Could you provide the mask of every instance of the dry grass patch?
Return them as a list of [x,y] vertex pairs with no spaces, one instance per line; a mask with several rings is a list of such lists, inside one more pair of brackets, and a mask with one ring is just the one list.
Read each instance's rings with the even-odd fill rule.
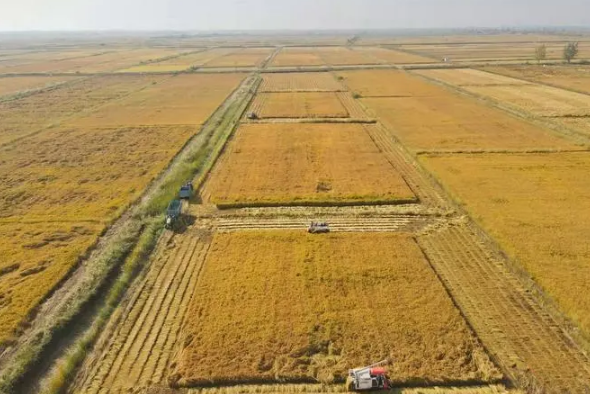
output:
[[86,127],[126,125],[164,125],[203,124],[209,117],[240,83],[246,76],[238,74],[221,74],[215,75],[193,74],[187,74],[170,77],[161,83],[153,85],[124,99],[103,107],[83,117],[74,119],[69,123]]
[[263,81],[258,92],[335,92],[345,90],[343,86],[335,79],[332,73],[324,72],[315,72],[311,73],[275,73],[263,74]]
[[223,160],[215,169],[208,186],[212,202],[221,205],[259,205],[353,203],[389,202],[415,200],[414,195],[398,172],[394,169],[379,150],[361,125],[353,124],[247,124],[240,127]]
[[388,357],[394,359],[391,376],[398,383],[428,383],[471,380],[482,381],[500,376],[475,339],[412,238],[407,235],[346,233],[313,236],[301,231],[263,231],[217,234],[214,238],[199,284],[195,290],[184,331],[185,339],[174,376],[181,385],[282,380],[331,381],[344,379],[348,369]]
[[26,91],[40,89],[48,87],[70,80],[75,79],[75,77],[66,77],[62,76],[58,77],[34,76],[29,77],[0,77],[0,95],[8,95]]
[[590,293],[587,288],[590,278],[590,244],[588,240],[590,224],[586,219],[590,213],[590,180],[588,176],[590,157],[587,153],[561,153],[557,154],[435,156],[423,158],[424,165],[432,171],[456,198],[463,203],[472,216],[494,237],[511,257],[518,261],[560,306],[564,312],[578,324],[586,335],[590,335]]
[[432,96],[441,95],[441,90],[440,88],[406,72],[393,70],[362,70],[358,71],[340,72],[336,74],[343,78],[343,82],[350,90],[363,97],[401,97]]
[[151,84],[161,81],[163,77],[153,76],[141,76],[107,76],[87,79],[59,87],[55,89],[12,101],[0,103],[0,144],[6,143],[18,138],[31,134],[45,127],[56,124],[68,118],[83,115],[87,111],[129,94]]
[[0,271],[0,348],[12,340],[17,333],[22,322],[29,316],[32,311],[75,265],[80,257],[95,241],[103,226],[95,223],[53,223],[49,222],[29,223],[0,223]]
[[340,100],[337,94],[333,93],[323,93],[312,92],[298,93],[286,92],[284,93],[261,93],[257,95],[252,105],[252,110],[261,118],[344,118],[349,116],[348,112]]
[[555,119],[554,122],[562,125],[572,130],[580,133],[585,134],[590,137],[590,117],[574,118],[565,118]]
[[549,131],[509,115],[499,110],[486,106],[464,97],[457,96],[440,88],[441,95],[432,97],[380,98],[372,98],[362,99],[362,103],[388,126],[391,131],[408,147],[416,151],[501,150],[568,149],[576,149],[576,145],[554,135]]
[[573,90],[590,93],[590,67],[581,65],[561,66],[556,65],[546,66],[541,66],[536,65],[532,66],[515,66],[493,67],[485,68],[482,70],[506,75],[510,77],[519,78]]

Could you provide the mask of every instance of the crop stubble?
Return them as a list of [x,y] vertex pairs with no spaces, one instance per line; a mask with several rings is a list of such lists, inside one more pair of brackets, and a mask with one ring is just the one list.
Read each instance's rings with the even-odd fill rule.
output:
[[328,92],[285,92],[283,93],[258,93],[252,105],[254,112],[261,118],[345,118],[350,116],[336,93]]

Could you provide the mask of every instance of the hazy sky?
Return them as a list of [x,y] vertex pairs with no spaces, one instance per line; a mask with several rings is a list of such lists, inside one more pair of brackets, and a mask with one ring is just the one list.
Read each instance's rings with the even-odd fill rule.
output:
[[0,30],[86,30],[109,29],[144,30],[183,30],[314,29],[419,28],[430,27],[481,27],[545,25],[560,26],[568,25],[590,26],[590,0],[166,0],[0,0]]

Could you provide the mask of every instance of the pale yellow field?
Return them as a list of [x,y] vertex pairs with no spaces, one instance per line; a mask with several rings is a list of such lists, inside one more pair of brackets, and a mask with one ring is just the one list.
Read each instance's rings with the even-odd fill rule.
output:
[[84,115],[85,112],[106,104],[113,100],[119,99],[142,88],[162,80],[161,76],[141,76],[107,76],[91,78],[78,82],[68,84],[52,90],[16,100],[0,103],[0,145],[31,134],[72,117]]
[[460,86],[516,86],[531,85],[531,83],[523,80],[499,75],[472,69],[433,69],[431,70],[422,70],[412,71],[412,73],[448,83],[453,85]]
[[410,76],[406,72],[394,70],[363,70],[359,71],[349,71],[335,73],[339,76],[343,78],[342,83],[347,86],[352,91],[363,97],[406,97],[429,96],[436,96],[441,94],[440,88],[419,78]]
[[379,64],[385,63],[385,61],[370,55],[364,51],[358,51],[343,47],[326,47],[316,49],[318,55],[327,65],[334,65]]
[[258,117],[263,118],[344,118],[349,117],[349,114],[336,93],[330,92],[286,92],[282,93],[259,93],[252,105],[252,111],[256,113]]
[[423,157],[422,162],[465,207],[473,217],[496,239],[507,253],[525,268],[571,319],[581,327],[585,335],[590,335],[590,293],[587,288],[590,278],[590,246],[588,239],[590,224],[586,219],[590,212],[590,179],[587,172],[590,167],[590,155],[586,153],[558,153],[560,154],[494,155],[463,155]]
[[285,92],[289,91],[308,92],[324,92],[342,91],[346,89],[336,79],[332,73],[324,72],[315,72],[311,73],[271,73],[263,74],[263,80],[258,92]]
[[33,76],[29,77],[6,77],[0,78],[0,96],[14,94],[31,90],[35,90],[53,86],[69,80],[75,79],[77,77],[66,77],[62,76],[58,77]]
[[486,381],[500,376],[473,336],[413,239],[405,234],[334,233],[318,237],[299,231],[249,231],[215,235],[199,283],[195,289],[183,334],[184,341],[171,382],[185,387],[199,384],[297,380],[329,382],[345,378],[347,369],[386,358],[392,358],[391,376],[396,383],[442,383],[448,381]]
[[227,55],[235,51],[235,49],[221,48],[217,48],[180,56],[159,62],[138,65],[136,66],[120,70],[120,72],[169,72],[186,70],[192,67],[198,67],[217,58]]
[[319,54],[314,48],[302,48],[291,47],[287,48],[283,48],[273,60],[270,66],[274,67],[299,66],[318,66],[325,65],[325,62]]
[[560,65],[542,66],[534,65],[532,66],[502,66],[482,68],[482,70],[506,75],[510,77],[526,79],[535,82],[544,83],[555,86],[582,92],[590,93],[590,67],[583,65],[564,66]]
[[433,59],[404,52],[396,50],[376,47],[358,47],[354,50],[363,53],[368,56],[375,58],[384,63],[399,64],[432,63]]
[[348,204],[366,202],[379,202],[412,201],[416,198],[404,180],[382,154],[361,125],[355,124],[245,124],[239,128],[224,157],[213,173],[207,187],[211,202],[220,205],[278,205],[324,203]]
[[237,86],[244,79],[246,75],[234,74],[219,74],[215,75],[195,74],[184,74],[170,77],[157,84],[150,86],[143,90],[123,99],[102,107],[88,115],[73,119],[69,123],[80,127],[91,126],[142,125],[189,125],[202,124]]
[[554,123],[560,124],[568,128],[577,132],[585,134],[590,137],[590,117],[584,117],[578,118],[574,117],[572,118],[561,118],[553,119]]

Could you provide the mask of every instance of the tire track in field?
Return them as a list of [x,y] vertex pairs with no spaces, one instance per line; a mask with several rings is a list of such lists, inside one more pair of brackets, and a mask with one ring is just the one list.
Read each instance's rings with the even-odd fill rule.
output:
[[210,237],[204,230],[190,229],[184,234],[177,234],[167,242],[160,243],[154,262],[141,285],[135,293],[134,298],[118,323],[117,330],[113,332],[105,331],[110,338],[97,360],[89,367],[86,375],[76,387],[76,392],[91,393],[106,393],[125,392],[136,387],[144,387],[153,383],[158,383],[165,379],[167,367],[180,332],[180,328],[196,281],[209,246]]
[[517,276],[510,271],[503,259],[493,253],[467,225],[458,225],[418,237],[418,241],[434,268],[453,298],[492,356],[510,377],[530,392],[549,393],[590,393],[590,363],[583,351],[565,333],[560,326],[529,292]]
[[415,162],[403,149],[396,141],[394,137],[380,124],[366,124],[364,128],[377,146],[386,157],[393,167],[400,173],[419,200],[424,204],[442,208],[452,209],[448,202],[443,196],[442,192],[425,174],[418,166]]
[[358,119],[369,119],[369,117],[364,110],[358,103],[354,98],[350,92],[337,92],[337,96],[340,101],[345,108],[349,115],[349,118]]

